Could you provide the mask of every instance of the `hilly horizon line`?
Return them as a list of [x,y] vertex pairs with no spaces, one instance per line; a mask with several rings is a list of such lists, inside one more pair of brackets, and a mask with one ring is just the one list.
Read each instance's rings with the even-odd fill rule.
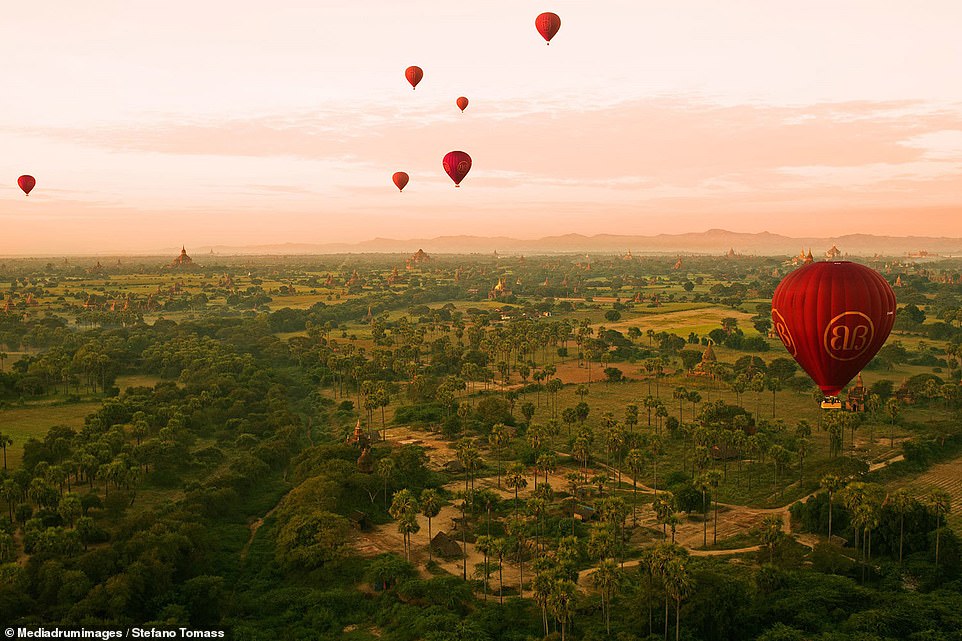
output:
[[[506,236],[442,235],[431,238],[402,239],[379,237],[355,242],[305,243],[292,242],[251,245],[198,244],[188,252],[200,256],[212,252],[216,255],[291,255],[372,253],[395,254],[413,253],[419,249],[440,254],[477,254],[538,252],[545,253],[564,253],[595,252],[603,254],[622,254],[627,251],[641,255],[670,253],[709,254],[732,250],[740,254],[769,255],[794,254],[811,249],[817,257],[834,244],[845,255],[903,254],[923,251],[935,254],[962,255],[962,238],[941,236],[897,236],[854,233],[823,237],[795,237],[769,232],[736,232],[714,228],[702,232],[662,233],[651,235],[602,233],[593,235],[571,233],[527,239]],[[7,254],[8,258],[36,258],[78,256],[163,256],[180,253],[181,248],[168,248],[148,251],[90,253],[24,254]]]

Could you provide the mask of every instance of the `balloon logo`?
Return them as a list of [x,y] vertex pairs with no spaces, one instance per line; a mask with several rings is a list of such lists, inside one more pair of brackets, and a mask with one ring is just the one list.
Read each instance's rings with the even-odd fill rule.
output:
[[407,80],[414,90],[423,77],[423,70],[417,66],[410,66],[405,71],[405,76]]
[[459,184],[465,177],[470,170],[472,165],[472,161],[469,155],[462,151],[452,151],[445,155],[442,161],[442,164],[445,171],[454,182],[457,188]]
[[36,183],[35,178],[29,175],[23,175],[18,178],[18,185],[24,192],[28,196],[31,190],[35,187]]
[[456,104],[460,109],[462,114],[467,106],[468,106],[469,102],[467,98],[462,96],[462,97],[457,98]]
[[772,298],[772,319],[774,328],[788,351],[822,390],[826,397],[835,397],[875,355],[884,344],[894,324],[896,307],[895,294],[885,279],[871,268],[845,261],[811,263],[787,275],[777,287]]
[[772,313],[774,328],[777,334],[787,349],[793,357],[797,355],[797,348],[791,335],[791,333],[783,316],[779,313],[777,309],[773,308]]
[[870,346],[874,331],[874,324],[868,316],[861,312],[843,312],[832,319],[825,330],[823,338],[823,347],[830,357],[840,361],[849,361],[858,358]]
[[550,44],[550,40],[555,36],[560,29],[561,21],[559,16],[550,12],[546,12],[541,14],[536,18],[535,25],[538,31],[546,41],[546,44]]
[[395,185],[398,187],[399,191],[403,191],[404,187],[408,184],[409,180],[409,175],[404,172],[394,172],[392,179]]

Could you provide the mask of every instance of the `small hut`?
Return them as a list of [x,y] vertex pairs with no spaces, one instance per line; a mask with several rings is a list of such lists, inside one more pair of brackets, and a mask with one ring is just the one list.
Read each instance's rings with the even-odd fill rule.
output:
[[432,539],[430,545],[433,553],[445,559],[453,559],[463,557],[463,552],[461,546],[443,531],[439,531]]

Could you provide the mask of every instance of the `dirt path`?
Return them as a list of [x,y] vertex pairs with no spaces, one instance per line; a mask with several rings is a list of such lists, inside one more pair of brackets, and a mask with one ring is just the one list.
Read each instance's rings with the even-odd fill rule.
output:
[[[718,538],[723,539],[748,532],[768,514],[778,514],[783,518],[785,532],[793,536],[788,508],[792,503],[774,508],[755,508],[719,503],[719,507],[724,508],[718,515]],[[433,433],[413,430],[407,426],[388,429],[387,440],[397,444],[419,444],[427,449],[431,467],[439,468],[449,461],[457,459],[450,442]],[[394,523],[388,523],[358,534],[354,543],[359,553],[366,556],[374,556],[384,553],[400,553],[403,549],[403,539]],[[703,526],[701,521],[685,519],[676,529],[676,542],[687,548],[692,556],[727,556],[757,551],[763,548],[758,545],[729,550],[702,550]],[[417,519],[421,529],[411,536],[411,561],[417,565],[423,577],[431,576],[423,566],[429,560],[427,519],[419,514]],[[446,505],[432,521],[432,536],[441,531],[448,533],[454,531],[454,518],[460,518],[460,510],[454,505]],[[484,563],[484,557],[473,543],[462,544],[467,553],[467,575],[480,579],[476,569]],[[475,479],[475,488],[485,488],[495,492],[503,499],[514,499],[514,491],[497,487],[497,477]],[[522,570],[515,562],[506,561],[503,565],[504,585],[517,588]],[[662,529],[650,507],[638,511],[638,526],[658,530]],[[440,567],[456,576],[464,574],[464,559],[443,560],[435,557]],[[565,469],[548,474],[549,483],[555,488],[563,488],[568,484],[565,475],[571,470]],[[498,585],[497,561],[489,559],[489,585],[496,592]],[[794,535],[799,542],[808,547],[813,547],[818,538],[812,535]],[[518,494],[523,501],[533,493],[534,485],[529,475],[527,488]],[[580,573],[578,582],[586,585],[593,570],[589,568]],[[444,487],[453,492],[463,491],[463,482],[455,481]],[[637,492],[653,494],[654,489],[642,483],[637,483]],[[599,463],[594,470],[617,474],[612,468]],[[621,480],[630,485],[634,480],[629,474],[621,473]],[[632,493],[632,488],[619,488],[617,492],[623,494]],[[626,561],[625,568],[637,565],[638,561]],[[570,458],[567,453],[558,451],[559,457]],[[530,581],[527,567],[525,567],[525,582]],[[805,501],[814,492],[799,500]],[[539,482],[543,482],[543,472],[539,477]]]

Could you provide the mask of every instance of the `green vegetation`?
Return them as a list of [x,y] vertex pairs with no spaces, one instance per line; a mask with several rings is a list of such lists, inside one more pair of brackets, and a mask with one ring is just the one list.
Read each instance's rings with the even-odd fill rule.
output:
[[901,280],[896,331],[847,396],[864,411],[820,411],[811,382],[769,335],[768,298],[789,267],[776,258],[638,258],[595,257],[589,270],[575,257],[439,257],[424,263],[393,256],[337,257],[215,259],[217,264],[178,271],[145,262],[95,268],[23,259],[0,265],[0,270],[0,439],[6,457],[0,481],[0,615],[15,625],[145,625],[224,629],[232,639],[631,639],[762,640],[958,639],[962,624],[962,547],[956,532],[962,517],[961,287],[954,261],[895,267],[886,277]]

